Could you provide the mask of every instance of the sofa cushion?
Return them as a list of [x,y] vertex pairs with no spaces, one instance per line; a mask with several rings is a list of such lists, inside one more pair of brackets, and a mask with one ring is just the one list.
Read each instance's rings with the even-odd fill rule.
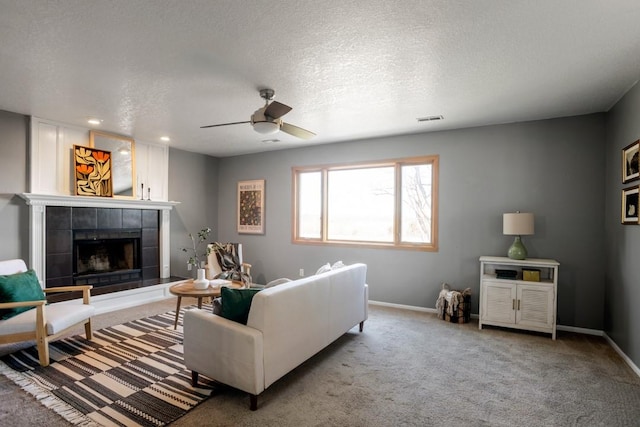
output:
[[336,262],[331,266],[331,270],[334,270],[345,267],[345,264],[340,260]]
[[[46,299],[45,295],[40,285],[35,272],[31,269],[26,272],[0,276],[0,302],[18,302],[44,300]],[[4,309],[0,310],[0,319],[5,320],[31,309],[34,307],[20,307]]]
[[247,323],[247,321],[253,297],[261,289],[238,289],[223,287],[221,289],[221,316],[230,320],[245,324]]
[[318,275],[326,272],[331,271],[331,264],[327,262],[327,263],[323,265],[317,270],[315,274]]

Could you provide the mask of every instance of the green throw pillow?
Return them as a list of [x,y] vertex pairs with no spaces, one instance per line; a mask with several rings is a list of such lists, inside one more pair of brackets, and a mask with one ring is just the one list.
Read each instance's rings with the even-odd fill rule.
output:
[[236,289],[225,287],[221,287],[221,293],[222,303],[221,316],[230,320],[245,324],[247,323],[250,308],[253,297],[261,289]]
[[[28,301],[45,300],[46,298],[37,278],[35,271],[29,270],[26,272],[9,275],[0,275],[0,302],[19,302]],[[30,309],[34,307],[16,307],[18,308],[0,309],[0,319],[5,320]]]

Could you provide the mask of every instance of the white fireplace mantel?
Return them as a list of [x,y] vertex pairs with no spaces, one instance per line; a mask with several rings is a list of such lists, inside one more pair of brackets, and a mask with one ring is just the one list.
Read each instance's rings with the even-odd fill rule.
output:
[[127,198],[119,198],[80,196],[60,195],[25,193],[17,194],[26,201],[28,205],[35,206],[59,206],[82,207],[126,208],[141,209],[170,210],[181,202],[171,201],[165,201],[143,200]]
[[161,212],[159,228],[159,236],[160,278],[170,278],[170,209],[181,202],[168,201],[138,200],[134,199],[79,196],[53,195],[26,193],[21,193],[17,195],[25,200],[30,209],[30,216],[29,221],[30,227],[29,264],[35,271],[43,284],[46,283],[46,219],[45,210],[46,206],[81,207],[147,209],[157,210]]

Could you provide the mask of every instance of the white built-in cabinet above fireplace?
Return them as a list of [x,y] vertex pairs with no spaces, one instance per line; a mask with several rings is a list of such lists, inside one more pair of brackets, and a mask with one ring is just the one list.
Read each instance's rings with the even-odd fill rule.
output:
[[[74,189],[73,161],[72,152],[74,145],[88,146],[90,129],[78,127],[36,117],[31,117],[30,166],[30,194],[41,194],[67,196],[75,194]],[[135,140],[134,146],[135,172],[134,184],[136,188],[137,198],[140,199],[140,185],[144,184],[144,199],[150,198],[155,201],[168,201],[168,146]],[[146,191],[150,188],[151,192]]]

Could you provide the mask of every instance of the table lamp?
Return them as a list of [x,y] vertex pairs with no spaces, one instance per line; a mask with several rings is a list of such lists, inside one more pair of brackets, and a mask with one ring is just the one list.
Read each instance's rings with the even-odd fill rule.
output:
[[524,260],[527,256],[527,251],[521,240],[522,235],[534,235],[534,215],[531,213],[521,213],[518,211],[515,213],[507,213],[503,214],[503,235],[514,235],[516,236],[513,243],[508,251],[508,257],[517,260]]

